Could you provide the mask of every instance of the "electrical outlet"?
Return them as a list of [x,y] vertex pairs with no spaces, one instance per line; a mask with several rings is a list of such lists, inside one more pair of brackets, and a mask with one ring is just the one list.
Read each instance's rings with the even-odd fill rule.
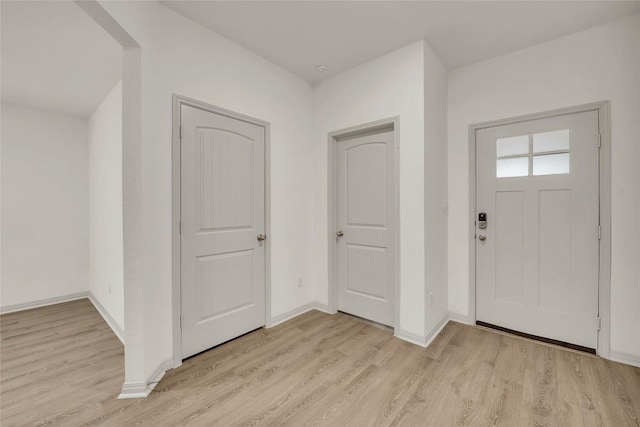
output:
[[302,288],[304,284],[303,282],[303,278],[301,277],[299,277],[298,280],[298,288]]

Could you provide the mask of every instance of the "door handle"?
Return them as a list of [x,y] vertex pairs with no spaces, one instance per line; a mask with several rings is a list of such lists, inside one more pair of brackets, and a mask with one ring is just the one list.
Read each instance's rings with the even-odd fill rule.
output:
[[485,241],[486,239],[486,235],[482,234],[481,233],[478,237],[480,241]]
[[260,241],[262,241],[266,240],[266,235],[264,234],[258,234],[257,236],[257,240]]
[[342,231],[338,231],[336,234],[337,237],[342,237],[344,236],[344,232]]

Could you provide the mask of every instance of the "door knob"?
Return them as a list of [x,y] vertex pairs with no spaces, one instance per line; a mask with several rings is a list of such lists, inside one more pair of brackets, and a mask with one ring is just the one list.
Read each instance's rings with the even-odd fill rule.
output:
[[344,236],[344,232],[342,231],[338,231],[336,234],[337,237],[342,237]]
[[481,233],[478,237],[480,241],[485,241],[486,239],[486,235],[482,234]]
[[264,234],[258,234],[257,236],[257,240],[260,241],[264,241],[266,239],[266,235]]

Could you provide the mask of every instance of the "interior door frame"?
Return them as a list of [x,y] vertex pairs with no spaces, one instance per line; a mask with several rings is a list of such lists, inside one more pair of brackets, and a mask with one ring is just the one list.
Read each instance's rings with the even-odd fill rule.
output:
[[587,104],[475,124],[469,125],[469,237],[469,308],[468,323],[476,325],[476,226],[475,222],[476,208],[476,133],[480,130],[493,127],[571,114],[593,111],[598,111],[600,141],[599,170],[599,207],[601,234],[599,245],[598,311],[601,323],[597,341],[596,354],[604,358],[610,358],[610,317],[611,261],[611,154],[610,101],[605,101]]
[[336,229],[337,204],[336,177],[336,148],[338,140],[347,137],[371,133],[388,129],[393,129],[394,133],[393,145],[394,159],[394,211],[396,216],[394,234],[395,253],[394,314],[394,330],[399,330],[400,296],[400,208],[399,197],[400,191],[399,182],[400,116],[396,116],[374,121],[334,131],[328,134],[328,172],[327,176],[328,182],[327,192],[328,200],[328,232],[327,236],[328,248],[328,311],[333,314],[337,313],[337,256],[335,235]]
[[270,327],[272,322],[271,315],[271,245],[270,194],[270,123],[265,121],[184,96],[173,93],[172,98],[172,235],[172,320],[173,342],[173,364],[175,368],[182,364],[182,335],[181,316],[182,312],[181,295],[181,234],[180,230],[181,214],[181,144],[180,132],[181,120],[181,106],[188,106],[234,119],[240,120],[264,128],[265,135],[264,167],[264,214],[266,239],[265,244],[265,328]]

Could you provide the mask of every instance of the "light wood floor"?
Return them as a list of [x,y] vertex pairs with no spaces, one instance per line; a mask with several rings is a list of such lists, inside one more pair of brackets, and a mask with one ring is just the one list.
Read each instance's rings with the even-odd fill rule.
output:
[[313,311],[269,330],[259,330],[188,360],[179,368],[168,372],[148,399],[116,401],[123,379],[123,347],[88,301],[84,300],[0,316],[1,330],[1,426],[26,425],[192,426],[271,425],[385,426],[390,425],[425,426],[640,426],[640,369],[475,327],[450,322],[427,350],[394,338],[390,330],[344,314],[330,315]]

